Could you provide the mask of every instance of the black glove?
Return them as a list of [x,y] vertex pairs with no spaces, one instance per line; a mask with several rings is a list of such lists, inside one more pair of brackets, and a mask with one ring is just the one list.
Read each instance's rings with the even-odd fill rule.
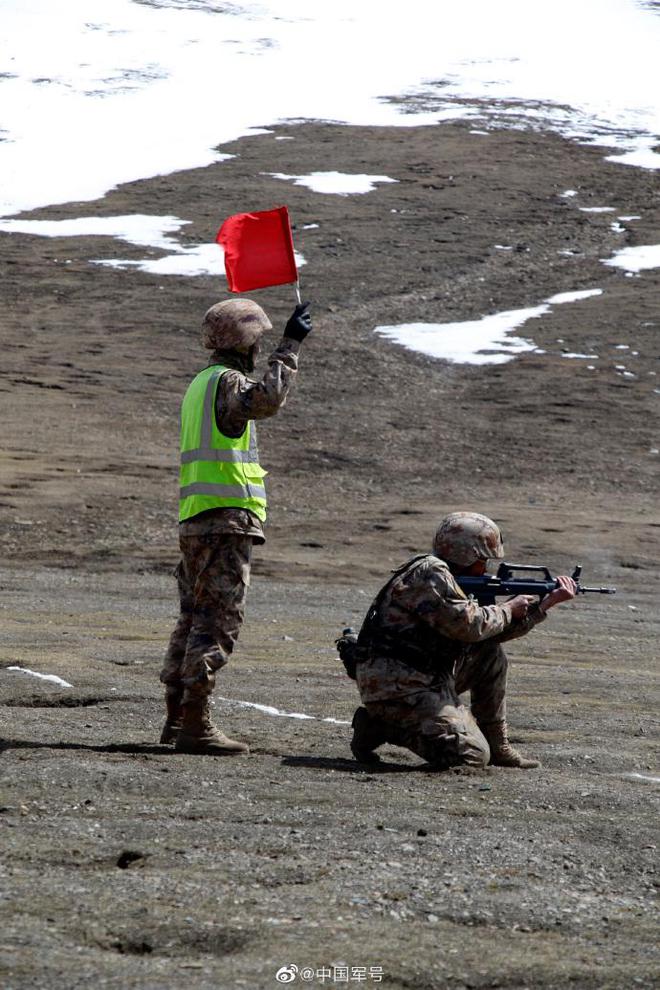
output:
[[307,311],[311,304],[309,301],[302,304],[297,305],[293,313],[289,319],[285,327],[284,336],[295,340],[301,343],[312,330],[312,323],[310,314]]

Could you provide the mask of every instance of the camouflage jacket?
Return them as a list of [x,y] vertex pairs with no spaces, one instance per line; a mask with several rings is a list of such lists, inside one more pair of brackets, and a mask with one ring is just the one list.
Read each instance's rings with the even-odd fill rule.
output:
[[[538,606],[532,606],[524,620],[513,620],[509,603],[484,606],[467,597],[455,581],[446,563],[433,555],[414,558],[401,568],[381,591],[368,611],[358,638],[362,661],[357,666],[357,681],[364,701],[392,698],[412,691],[447,683],[452,677],[456,662],[475,644],[485,640],[500,643],[525,635],[546,616]],[[392,669],[393,683],[375,683],[372,675],[379,671],[376,681],[381,681],[383,672]]]

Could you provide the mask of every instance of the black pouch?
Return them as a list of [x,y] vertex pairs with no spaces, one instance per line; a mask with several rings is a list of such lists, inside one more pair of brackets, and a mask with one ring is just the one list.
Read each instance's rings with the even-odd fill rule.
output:
[[356,680],[356,664],[367,658],[365,648],[358,645],[358,637],[354,630],[349,627],[343,631],[342,636],[335,641],[338,653],[343,664],[347,674],[351,679]]

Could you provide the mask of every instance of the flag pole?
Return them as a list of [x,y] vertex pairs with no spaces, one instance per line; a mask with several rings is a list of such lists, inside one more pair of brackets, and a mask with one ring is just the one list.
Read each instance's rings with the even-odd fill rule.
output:
[[298,304],[300,305],[301,303],[301,298],[299,284],[299,280],[296,280],[295,285],[295,290]]

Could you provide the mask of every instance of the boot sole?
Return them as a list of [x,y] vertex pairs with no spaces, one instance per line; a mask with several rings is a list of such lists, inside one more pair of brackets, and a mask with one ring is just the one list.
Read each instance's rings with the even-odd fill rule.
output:
[[244,756],[249,755],[249,749],[241,750],[202,747],[198,748],[190,747],[180,747],[175,745],[175,752],[186,755],[226,756]]
[[489,765],[504,768],[525,770],[536,769],[541,766],[540,762],[531,762],[523,764],[510,762],[511,763],[499,762],[495,762],[491,761]]
[[239,747],[223,747],[220,743],[209,742],[205,744],[204,742],[198,742],[195,738],[185,737],[180,732],[175,744],[175,752],[190,755],[231,756],[236,756],[249,755],[249,749],[247,745]]

